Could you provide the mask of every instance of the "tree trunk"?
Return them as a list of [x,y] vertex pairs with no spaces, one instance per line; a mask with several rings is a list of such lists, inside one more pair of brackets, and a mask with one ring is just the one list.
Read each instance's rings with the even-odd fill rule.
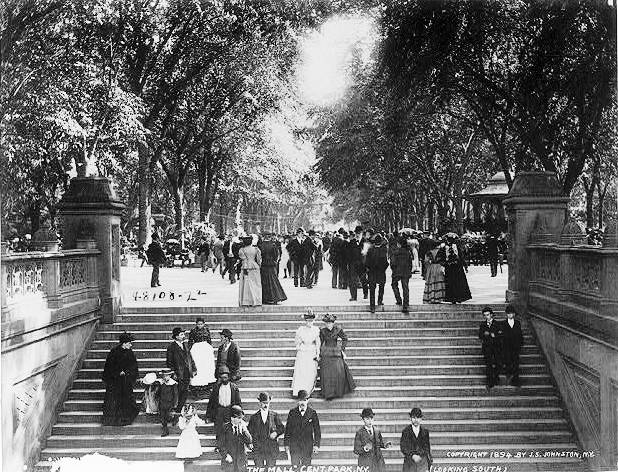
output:
[[433,232],[435,232],[434,219],[435,208],[434,201],[430,199],[428,202],[427,207],[427,227],[428,231]]
[[151,226],[151,205],[150,194],[151,186],[150,163],[148,146],[144,143],[138,143],[138,211],[139,219],[138,244],[146,246],[150,240]]
[[594,201],[594,189],[592,186],[590,190],[586,189],[585,188],[586,211],[586,228],[594,228],[594,209],[593,205]]
[[199,212],[199,221],[206,221],[206,219],[208,212],[205,205],[207,192],[206,187],[206,166],[204,162],[204,159],[200,159],[196,167],[198,179],[198,190]]
[[609,185],[609,183],[607,183],[602,191],[600,182],[597,186],[598,192],[598,224],[600,229],[602,229],[604,222],[604,202],[607,192]]
[[39,201],[34,201],[29,205],[27,213],[27,217],[29,218],[31,226],[31,236],[33,237],[36,232],[40,228],[41,218],[41,205]]
[[175,221],[176,229],[178,233],[181,244],[181,248],[184,249],[185,247],[184,217],[183,195],[184,193],[183,188],[177,185],[172,184],[172,191],[174,203]]

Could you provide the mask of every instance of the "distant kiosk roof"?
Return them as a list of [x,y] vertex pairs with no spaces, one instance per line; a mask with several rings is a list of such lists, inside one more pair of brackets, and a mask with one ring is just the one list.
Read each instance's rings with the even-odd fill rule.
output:
[[501,200],[507,196],[509,189],[505,177],[504,172],[499,172],[494,174],[485,188],[478,192],[468,195],[466,198],[470,200],[489,201]]

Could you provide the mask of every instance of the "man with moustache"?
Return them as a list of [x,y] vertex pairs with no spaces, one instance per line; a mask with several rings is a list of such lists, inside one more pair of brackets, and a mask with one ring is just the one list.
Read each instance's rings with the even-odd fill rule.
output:
[[321,434],[320,425],[317,412],[308,406],[308,396],[305,390],[298,391],[298,406],[290,410],[288,416],[285,428],[284,442],[287,453],[293,466],[311,465],[312,455],[318,453],[321,439]]
[[279,447],[277,441],[278,437],[284,434],[285,428],[277,412],[273,411],[269,408],[271,397],[267,392],[263,392],[258,395],[258,400],[261,408],[255,413],[251,417],[248,424],[248,429],[253,439],[254,448],[253,453],[254,465],[260,467],[264,466],[268,467],[276,465],[276,460],[279,454]]
[[241,406],[241,399],[238,387],[230,381],[229,369],[225,366],[219,367],[219,381],[213,389],[210,395],[206,413],[207,418],[214,423],[217,446],[219,446],[222,435],[224,425],[230,421],[231,414],[233,406]]

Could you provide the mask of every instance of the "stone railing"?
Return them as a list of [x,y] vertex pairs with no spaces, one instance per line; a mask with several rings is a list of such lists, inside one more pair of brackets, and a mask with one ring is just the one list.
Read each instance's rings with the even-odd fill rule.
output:
[[1,352],[2,356],[1,385],[1,413],[3,420],[2,453],[2,470],[30,470],[38,458],[39,448],[54,421],[57,407],[62,403],[71,380],[101,317],[101,304],[98,267],[100,251],[96,249],[76,249],[62,251],[3,254],[0,265],[2,278],[1,296],[2,322]]
[[98,294],[97,258],[99,251],[94,249],[77,249],[57,252],[34,252],[2,255],[2,311],[13,309],[21,303],[39,298],[46,300],[48,308],[60,308],[66,304],[85,299],[96,298]]

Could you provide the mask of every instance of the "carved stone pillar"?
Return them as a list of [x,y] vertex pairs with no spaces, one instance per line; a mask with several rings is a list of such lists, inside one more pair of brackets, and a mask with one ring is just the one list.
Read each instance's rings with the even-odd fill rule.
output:
[[564,224],[569,198],[563,195],[561,187],[555,174],[550,172],[536,172],[522,172],[516,175],[514,182],[504,202],[507,214],[508,230],[508,262],[509,268],[508,287],[506,298],[508,302],[524,307],[526,303],[531,261],[526,249],[531,239],[532,233],[543,234],[548,241],[543,242],[558,242]]
[[119,313],[121,302],[120,279],[120,218],[125,207],[117,198],[113,190],[110,180],[104,177],[78,177],[71,180],[69,189],[62,198],[59,206],[63,224],[63,249],[76,249],[79,240],[93,238],[101,253],[98,258],[97,267],[102,320],[105,323],[112,323]]

